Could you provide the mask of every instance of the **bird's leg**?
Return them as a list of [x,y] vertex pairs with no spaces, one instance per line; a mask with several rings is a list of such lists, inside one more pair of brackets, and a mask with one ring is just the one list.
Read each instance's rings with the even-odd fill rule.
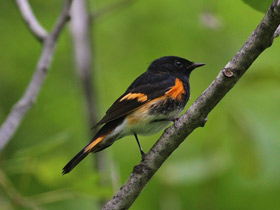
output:
[[138,137],[136,133],[134,133],[134,135],[136,139],[138,146],[139,147],[142,158],[143,158],[145,154],[138,139]]

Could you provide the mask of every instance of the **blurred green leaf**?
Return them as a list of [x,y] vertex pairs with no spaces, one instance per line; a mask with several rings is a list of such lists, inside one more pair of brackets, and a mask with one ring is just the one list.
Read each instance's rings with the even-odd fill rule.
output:
[[224,173],[230,168],[231,164],[230,156],[225,154],[221,155],[222,154],[213,154],[211,157],[210,155],[203,157],[199,157],[191,160],[185,161],[179,161],[168,163],[166,167],[164,167],[163,173],[159,174],[162,180],[162,183],[167,184],[174,186],[174,185],[189,184],[198,184],[206,182],[210,179],[213,179],[220,176]]
[[256,10],[257,10],[264,13],[268,10],[269,6],[272,4],[273,0],[241,0],[244,2]]

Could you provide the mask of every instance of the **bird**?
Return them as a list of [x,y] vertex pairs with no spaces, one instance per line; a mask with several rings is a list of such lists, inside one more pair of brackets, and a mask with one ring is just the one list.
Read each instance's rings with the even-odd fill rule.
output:
[[98,152],[110,146],[117,140],[129,135],[134,135],[143,159],[145,154],[138,139],[138,135],[151,135],[156,133],[165,128],[177,119],[179,115],[183,110],[190,97],[190,85],[189,80],[191,72],[198,67],[204,66],[204,63],[195,63],[183,58],[176,56],[164,56],[152,61],[145,72],[133,81],[126,91],[117,99],[107,111],[105,115],[95,126],[102,126],[96,134],[88,144],[68,162],[62,170],[62,174],[67,174],[89,154]]

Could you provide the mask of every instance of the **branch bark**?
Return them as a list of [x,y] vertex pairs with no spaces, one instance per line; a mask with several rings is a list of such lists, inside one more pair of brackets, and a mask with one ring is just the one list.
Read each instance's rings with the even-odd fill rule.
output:
[[55,49],[58,37],[69,17],[69,11],[71,6],[72,0],[65,0],[65,2],[61,14],[56,23],[52,31],[44,38],[43,43],[43,48],[32,78],[26,90],[22,97],[15,105],[0,128],[0,151],[5,146],[12,136],[13,136],[26,113],[33,105],[43,84],[49,69]]
[[130,176],[126,182],[108,203],[104,206],[103,210],[111,210],[128,209],[134,202],[150,179],[174,150],[183,142],[186,137],[192,133],[195,128],[204,126],[207,120],[207,116],[210,112],[238,81],[256,59],[266,48],[270,47],[275,36],[280,32],[275,32],[280,23],[280,0],[275,0],[260,23],[243,46],[226,66],[221,70],[216,78],[210,85],[199,97],[183,116],[174,123],[176,124],[168,128],[167,128],[160,138],[138,165],[135,166]]
[[25,22],[27,26],[30,31],[38,41],[43,42],[46,38],[48,34],[47,32],[41,25],[36,18],[29,4],[28,0],[16,0],[17,5],[22,16],[22,17]]

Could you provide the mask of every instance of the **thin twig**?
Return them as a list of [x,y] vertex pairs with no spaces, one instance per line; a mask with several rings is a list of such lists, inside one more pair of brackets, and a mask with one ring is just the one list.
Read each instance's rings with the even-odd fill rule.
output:
[[119,10],[120,9],[121,9],[130,4],[135,2],[135,0],[121,0],[117,2],[115,2],[103,8],[101,8],[91,14],[91,19],[96,20],[108,14]]
[[41,25],[36,18],[29,4],[28,0],[16,0],[19,10],[22,15],[22,17],[31,33],[33,34],[35,38],[42,42],[45,40],[48,34],[47,32]]
[[36,100],[37,96],[46,77],[55,50],[56,44],[58,37],[69,17],[69,12],[72,0],[65,0],[64,6],[62,12],[55,25],[52,31],[45,39],[43,43],[43,48],[32,78],[26,90],[22,97],[15,105],[4,122],[0,128],[0,150],[3,148],[14,134],[26,113],[32,106]]
[[151,178],[169,156],[184,140],[196,128],[202,126],[206,123],[207,117],[209,113],[238,81],[241,77],[260,54],[267,48],[271,46],[274,34],[280,22],[280,0],[275,0],[261,22],[240,50],[218,75],[216,78],[180,119],[176,121],[174,125],[165,130],[165,131],[160,138],[148,153],[143,158],[139,165],[135,166],[130,176],[126,182],[110,201],[105,205],[104,210],[111,210],[128,209],[133,203]]
[[75,59],[77,67],[77,73],[82,83],[85,96],[86,103],[89,121],[91,127],[96,124],[96,110],[94,102],[93,94],[92,73],[92,53],[90,37],[90,31],[89,27],[90,27],[88,15],[86,8],[86,4],[84,0],[75,0],[72,7],[71,12],[71,21],[70,23],[72,36],[74,41]]
[[16,189],[6,175],[1,169],[0,171],[0,185],[4,190],[4,192],[6,192],[8,196],[14,204],[15,204],[28,209],[41,210],[43,209],[35,200],[22,196]]
[[[90,36],[90,25],[89,18],[85,0],[74,0],[73,3],[70,14],[71,14],[71,23],[70,21],[71,31],[74,43],[75,59],[77,67],[77,74],[81,82],[83,90],[86,107],[88,120],[88,132],[97,122],[96,113],[96,104],[94,98],[94,92],[92,78],[92,73],[93,69],[92,60],[93,57]],[[95,157],[95,162],[94,166],[96,170],[101,174],[99,182],[101,188],[106,186],[106,176],[104,176],[106,168],[106,164],[104,160],[104,153],[98,153]],[[106,200],[103,198],[99,198],[99,204],[100,208],[105,205]],[[89,134],[92,135],[92,133]]]
[[36,202],[38,205],[43,205],[52,203],[65,200],[73,199],[79,196],[78,195],[76,192],[72,192],[68,190],[70,189],[58,189],[60,190],[55,190],[42,193],[30,196],[27,198],[29,199]]

